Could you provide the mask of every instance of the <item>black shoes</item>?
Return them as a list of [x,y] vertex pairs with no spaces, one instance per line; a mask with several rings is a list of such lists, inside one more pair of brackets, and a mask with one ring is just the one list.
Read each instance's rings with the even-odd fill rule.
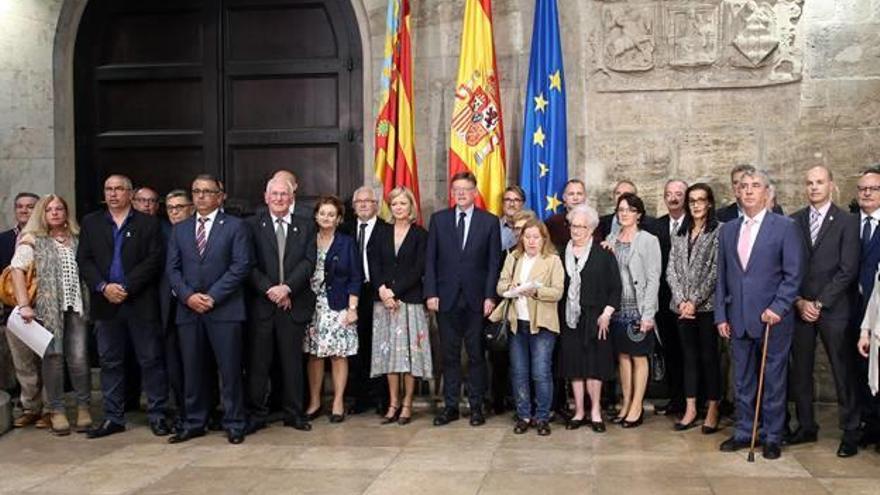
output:
[[159,419],[150,421],[150,428],[154,436],[167,436],[172,433],[171,428],[168,423],[163,417]]
[[578,430],[581,426],[586,424],[588,422],[583,418],[578,419],[572,418],[567,421],[565,428],[567,430]]
[[837,452],[837,456],[843,458],[855,456],[858,452],[859,430],[846,430],[844,433]]
[[685,423],[677,422],[674,424],[673,431],[685,431],[697,427],[697,420],[695,419],[690,422],[686,424]]
[[[401,409],[398,414],[398,424],[402,426],[409,424],[412,420],[412,406],[403,405]],[[405,416],[402,415],[402,411],[406,411],[407,410],[409,411],[409,415]]]
[[168,443],[173,444],[182,443],[205,435],[205,430],[193,430],[183,429],[168,438]]
[[763,457],[768,460],[775,460],[781,457],[781,449],[779,443],[768,443],[763,446]]
[[635,428],[639,426],[643,423],[644,415],[644,409],[638,418],[634,421],[629,421],[625,419],[621,421],[620,425],[624,428]]
[[520,419],[519,418],[516,422],[513,430],[515,434],[522,434],[526,433],[530,426],[530,422]]
[[394,423],[398,421],[402,409],[398,406],[391,405],[388,412],[392,412],[391,416],[385,415],[382,420],[380,424],[384,425]]
[[302,418],[298,418],[294,419],[292,418],[288,418],[283,421],[284,426],[293,428],[300,431],[311,431],[312,425],[306,419]]
[[125,426],[112,422],[108,420],[104,420],[101,425],[88,431],[87,434],[87,438],[92,439],[102,438],[113,434],[120,433],[125,431]]
[[338,414],[332,413],[329,418],[329,422],[332,423],[336,424],[344,422],[345,418],[345,414]]
[[722,452],[735,452],[740,450],[745,449],[750,447],[750,442],[748,441],[739,440],[734,437],[731,437],[726,440],[720,444],[719,450]]
[[539,421],[536,428],[538,436],[548,436],[551,434],[551,430],[550,425],[548,421]]
[[596,433],[603,433],[606,431],[606,427],[604,422],[602,421],[591,421],[590,424],[592,431]]
[[701,430],[702,434],[706,435],[713,434],[719,431],[720,429],[719,425],[713,426],[709,426],[704,424],[701,428]]
[[818,439],[817,430],[807,430],[798,428],[794,433],[783,440],[783,444],[790,445],[794,445],[817,442]]
[[433,426],[442,426],[446,425],[451,422],[458,420],[460,416],[458,411],[453,409],[445,409],[433,419]]
[[482,412],[478,410],[471,411],[469,422],[470,426],[475,427],[484,425],[486,421],[484,416]]
[[228,430],[227,433],[227,439],[230,444],[238,445],[244,442],[245,436],[245,432],[238,430]]
[[309,421],[313,421],[320,417],[322,413],[322,408],[320,407],[311,413],[306,413],[306,416]]

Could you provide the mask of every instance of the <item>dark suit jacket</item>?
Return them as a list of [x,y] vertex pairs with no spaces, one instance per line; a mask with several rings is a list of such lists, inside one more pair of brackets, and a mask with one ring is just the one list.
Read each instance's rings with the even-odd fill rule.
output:
[[[199,256],[196,243],[196,215],[174,225],[168,247],[166,269],[171,287],[177,295],[178,303],[176,321],[178,325],[195,323],[199,316],[213,322],[240,322],[246,320],[246,311],[243,285],[250,272],[253,262],[252,246],[249,229],[242,219],[218,211],[208,238],[204,256]],[[213,310],[201,315],[191,310],[184,302],[195,293],[205,293],[214,300]]]
[[[671,290],[668,283],[666,274],[671,248],[671,238],[669,230],[671,220],[669,215],[666,214],[658,218],[654,219],[648,230],[658,238],[661,252],[661,260],[662,260],[660,285],[658,295],[659,311],[670,311]],[[680,226],[684,217],[678,221]]]
[[14,254],[18,232],[14,229],[11,229],[0,233],[0,270],[4,269],[9,265]]
[[748,266],[742,268],[737,249],[742,218],[723,224],[719,236],[718,273],[715,296],[715,324],[726,322],[731,326],[733,336],[738,338],[749,337],[757,340],[763,336],[764,325],[760,320],[761,313],[768,308],[781,317],[782,321],[777,325],[790,332],[794,322],[792,306],[800,288],[803,277],[803,251],[800,230],[792,219],[768,211],[761,224],[749,257]]
[[567,210],[550,216],[545,222],[549,232],[552,243],[556,246],[565,246],[570,239],[570,232],[568,223],[566,218]]
[[[375,302],[380,301],[377,290],[380,284],[375,284],[376,279],[373,271],[373,267],[379,255],[379,239],[387,237],[390,230],[393,237],[393,227],[378,216],[374,227],[366,246],[366,254],[370,278],[373,290],[369,296],[369,300]],[[346,232],[350,234],[355,243],[356,250],[358,247],[357,243],[358,227],[359,221],[356,216],[352,221],[347,224]],[[367,273],[363,273],[365,281]],[[363,263],[360,263],[363,269]]]
[[791,215],[800,229],[803,242],[805,266],[803,281],[798,296],[808,300],[818,300],[823,304],[822,317],[828,319],[845,320],[849,318],[852,305],[853,290],[859,267],[858,256],[860,249],[859,239],[858,218],[841,209],[832,203],[820,227],[815,245],[810,243],[810,206]]
[[362,264],[358,259],[356,244],[353,238],[343,233],[337,231],[333,241],[328,249],[325,261],[324,282],[327,292],[328,303],[331,309],[337,311],[347,308],[349,295],[360,295],[363,279]]
[[283,262],[284,280],[279,282],[278,249],[275,231],[274,218],[267,212],[249,219],[248,224],[251,229],[255,262],[249,276],[251,318],[262,319],[270,319],[279,307],[267,298],[266,292],[270,287],[283,283],[289,287],[292,306],[289,314],[296,323],[307,323],[313,315],[316,298],[310,288],[310,280],[314,270],[316,253],[314,221],[291,215],[291,223],[288,227]]
[[475,207],[469,228],[464,250],[458,246],[456,232],[456,208],[448,208],[435,213],[431,216],[426,256],[426,264],[424,284],[425,298],[440,297],[440,311],[451,311],[461,292],[470,309],[475,312],[483,312],[483,301],[488,298],[497,298],[496,287],[500,271],[500,256],[501,252],[499,219],[494,215]]
[[411,225],[396,255],[394,247],[394,228],[383,229],[378,237],[376,230],[371,237],[371,245],[375,239],[374,257],[370,266],[372,283],[378,298],[378,289],[383,285],[392,290],[398,299],[403,302],[413,304],[424,303],[424,298],[422,281],[425,268],[425,256],[428,234],[423,228],[417,225]]
[[[597,321],[606,306],[610,306],[619,311],[622,292],[622,283],[616,258],[611,252],[604,249],[598,243],[594,241],[590,254],[580,273],[581,281],[581,288],[579,296],[581,311],[578,326],[578,331],[586,331],[586,337],[590,340],[596,340],[598,336],[597,331]],[[565,309],[571,278],[566,270],[565,276],[563,297],[560,301],[559,310],[560,326],[566,325]],[[565,253],[564,246],[561,256],[564,265]]]
[[[129,297],[121,304],[111,304],[101,293],[90,298],[90,316],[97,320],[114,319],[121,308],[125,307],[139,318],[155,322],[158,318],[158,293],[157,288],[163,263],[163,250],[161,229],[157,218],[143,214],[132,209],[132,214],[123,230],[121,258],[125,277],[125,286]],[[114,249],[111,220],[106,209],[89,214],[83,218],[78,248],[77,259],[80,272],[89,290],[97,292],[97,286],[103,282],[107,282]]]
[[[739,218],[739,208],[737,203],[734,202],[720,209],[716,210],[716,218],[721,222],[727,223]],[[772,212],[780,215],[784,214],[782,207],[777,204],[773,208]]]
[[[858,279],[858,288],[861,292],[855,313],[856,319],[856,325],[860,325],[866,308],[875,284],[876,276],[880,262],[880,228],[875,227],[867,249],[862,249],[860,244],[860,261]],[[855,215],[859,230],[862,229],[860,212]]]

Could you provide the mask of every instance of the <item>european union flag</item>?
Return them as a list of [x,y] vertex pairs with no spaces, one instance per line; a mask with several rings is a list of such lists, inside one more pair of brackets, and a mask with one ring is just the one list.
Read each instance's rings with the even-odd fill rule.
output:
[[526,194],[526,205],[535,211],[539,218],[544,219],[561,210],[563,188],[568,179],[567,164],[567,137],[566,104],[563,63],[556,0],[537,0],[534,20],[527,94],[524,109],[525,118],[523,137],[520,184]]

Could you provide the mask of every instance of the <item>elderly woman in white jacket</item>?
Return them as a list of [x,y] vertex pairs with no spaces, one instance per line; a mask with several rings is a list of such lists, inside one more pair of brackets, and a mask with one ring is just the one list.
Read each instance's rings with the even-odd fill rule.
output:
[[618,356],[619,376],[623,397],[621,411],[611,420],[625,428],[639,427],[643,420],[643,401],[647,385],[649,369],[648,357],[653,350],[655,321],[654,317],[658,307],[658,294],[662,261],[658,238],[638,227],[645,216],[644,202],[636,194],[626,193],[618,198],[616,214],[621,230],[606,239],[606,245],[615,253],[620,271],[622,286],[621,309],[612,316],[611,334],[615,352]]

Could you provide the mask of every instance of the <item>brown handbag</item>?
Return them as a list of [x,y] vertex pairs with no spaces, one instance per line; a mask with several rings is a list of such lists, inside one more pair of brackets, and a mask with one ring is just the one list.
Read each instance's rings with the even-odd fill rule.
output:
[[[7,266],[0,274],[0,301],[4,305],[13,307],[18,305],[15,293],[12,274],[13,270],[12,266]],[[32,262],[28,267],[25,273],[25,280],[27,289],[28,303],[31,304],[36,296],[37,282],[35,263]]]

